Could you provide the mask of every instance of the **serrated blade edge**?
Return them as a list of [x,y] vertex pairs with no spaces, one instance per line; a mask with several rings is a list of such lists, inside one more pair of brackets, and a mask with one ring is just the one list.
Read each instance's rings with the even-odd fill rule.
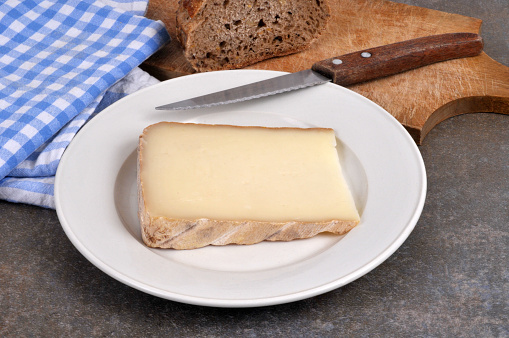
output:
[[305,70],[298,72],[284,75],[221,91],[169,104],[156,107],[157,110],[181,110],[203,108],[210,107],[218,105],[235,103],[300,89],[325,83],[332,80],[322,75],[311,70]]

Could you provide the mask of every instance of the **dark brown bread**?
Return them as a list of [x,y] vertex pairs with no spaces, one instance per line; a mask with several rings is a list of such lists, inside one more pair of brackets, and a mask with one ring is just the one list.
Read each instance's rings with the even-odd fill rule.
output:
[[298,52],[308,48],[324,31],[330,15],[327,0],[181,0],[176,18],[177,35],[185,50],[185,56],[192,66],[198,71],[205,71],[241,68],[266,59]]

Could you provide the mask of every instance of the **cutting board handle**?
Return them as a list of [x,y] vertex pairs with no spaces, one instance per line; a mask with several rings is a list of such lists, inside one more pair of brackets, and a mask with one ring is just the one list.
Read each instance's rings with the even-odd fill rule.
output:
[[367,81],[399,73],[435,63],[453,59],[478,55],[482,52],[483,46],[482,38],[477,34],[473,33],[446,33],[448,34],[435,35],[404,41],[351,53],[317,62],[313,65],[312,69],[332,79],[334,83],[345,86]]

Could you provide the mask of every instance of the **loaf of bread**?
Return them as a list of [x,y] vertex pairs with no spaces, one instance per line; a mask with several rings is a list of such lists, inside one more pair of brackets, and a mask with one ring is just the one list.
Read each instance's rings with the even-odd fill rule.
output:
[[291,54],[308,48],[321,34],[325,29],[330,15],[327,0],[192,0],[181,0],[178,8],[176,19],[177,36],[184,48],[186,58],[197,71],[205,71],[241,68],[269,58]]
[[301,238],[308,238],[322,232],[345,234],[359,223],[359,216],[353,199],[342,173],[336,148],[336,139],[333,129],[270,128],[161,122],[146,128],[139,139],[138,158],[138,188],[139,216],[143,241],[150,247],[182,249],[193,249],[209,245],[252,244],[264,241],[288,241]]

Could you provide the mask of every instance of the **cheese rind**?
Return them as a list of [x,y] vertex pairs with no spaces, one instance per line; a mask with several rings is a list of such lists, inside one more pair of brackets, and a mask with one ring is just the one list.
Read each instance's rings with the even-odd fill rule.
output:
[[340,234],[346,233],[359,222],[359,216],[352,197],[342,173],[336,149],[336,141],[333,129],[317,128],[312,129],[247,127],[160,122],[146,128],[140,137],[138,159],[138,180],[139,214],[144,243],[153,247],[188,249],[209,245],[242,244],[252,244],[265,240],[288,240],[311,237],[325,231]]

